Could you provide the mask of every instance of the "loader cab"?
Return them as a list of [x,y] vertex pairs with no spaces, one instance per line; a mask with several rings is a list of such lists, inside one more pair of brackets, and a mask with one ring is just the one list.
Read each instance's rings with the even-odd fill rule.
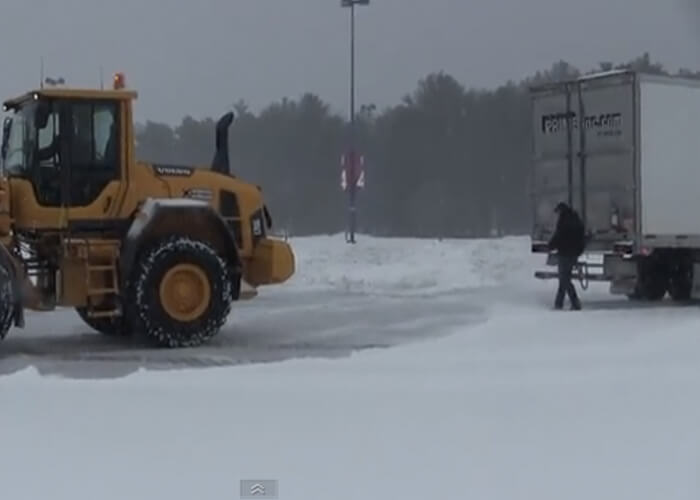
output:
[[125,124],[130,118],[130,104],[136,93],[122,90],[87,90],[53,88],[30,93],[5,103],[5,110],[11,112],[3,127],[2,158],[4,173],[13,185],[13,190],[21,191],[24,197],[33,197],[29,204],[25,199],[21,206],[25,213],[31,212],[32,223],[53,228],[61,224],[57,209],[72,209],[71,217],[96,219],[106,217],[115,210],[126,189],[125,179],[128,162],[127,153],[132,151],[124,145],[130,140],[131,129]]
[[121,174],[121,166],[119,154],[119,102],[107,99],[86,99],[40,98],[23,103],[16,108],[6,135],[6,142],[2,148],[7,176],[22,178],[31,181],[38,204],[46,207],[69,206],[86,206],[93,202],[111,181],[119,179]]

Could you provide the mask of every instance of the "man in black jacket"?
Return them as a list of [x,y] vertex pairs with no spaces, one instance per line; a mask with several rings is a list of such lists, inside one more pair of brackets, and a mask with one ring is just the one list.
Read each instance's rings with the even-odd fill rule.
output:
[[549,243],[550,250],[556,250],[558,257],[558,269],[559,285],[555,300],[555,309],[562,309],[566,294],[568,296],[573,310],[581,310],[581,304],[572,281],[573,269],[585,247],[585,229],[582,221],[576,211],[561,201],[554,210],[559,215],[555,231]]

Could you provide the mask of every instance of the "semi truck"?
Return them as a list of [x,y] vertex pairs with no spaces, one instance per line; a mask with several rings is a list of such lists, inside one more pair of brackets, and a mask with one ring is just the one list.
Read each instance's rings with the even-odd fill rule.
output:
[[[700,298],[700,135],[700,81],[687,78],[654,75],[630,70],[620,70],[583,76],[574,80],[531,87],[532,136],[531,186],[532,216],[531,251],[547,255],[547,265],[556,265],[556,255],[550,252],[547,244],[556,224],[555,205],[562,200],[578,211],[586,227],[586,256],[600,256],[595,267],[582,258],[578,272],[581,280],[609,282],[611,294],[625,295],[634,300],[660,301],[668,295],[677,302]],[[537,270],[534,277],[541,279],[557,279],[556,270]]]

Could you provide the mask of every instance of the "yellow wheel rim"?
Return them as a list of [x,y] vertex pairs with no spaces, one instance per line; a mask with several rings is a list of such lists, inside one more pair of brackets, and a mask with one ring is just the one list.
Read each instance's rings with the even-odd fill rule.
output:
[[178,264],[167,271],[160,284],[160,297],[161,303],[166,313],[173,318],[182,322],[194,321],[206,311],[211,299],[211,287],[207,276],[200,267],[190,264]]

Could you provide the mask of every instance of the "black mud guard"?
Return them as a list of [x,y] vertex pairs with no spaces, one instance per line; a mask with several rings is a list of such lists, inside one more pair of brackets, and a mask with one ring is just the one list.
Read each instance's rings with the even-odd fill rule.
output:
[[23,328],[25,323],[24,318],[23,281],[22,270],[17,260],[13,258],[9,251],[4,245],[0,244],[0,264],[8,271],[8,276],[11,281],[14,303],[14,307],[13,322],[15,326]]
[[209,203],[205,201],[185,198],[174,198],[160,199],[150,198],[145,201],[134,215],[123,242],[120,254],[120,266],[121,286],[125,289],[127,279],[134,265],[140,250],[161,238],[176,235],[189,236],[207,241],[220,251],[236,271],[240,272],[240,262],[235,237],[228,225]]

